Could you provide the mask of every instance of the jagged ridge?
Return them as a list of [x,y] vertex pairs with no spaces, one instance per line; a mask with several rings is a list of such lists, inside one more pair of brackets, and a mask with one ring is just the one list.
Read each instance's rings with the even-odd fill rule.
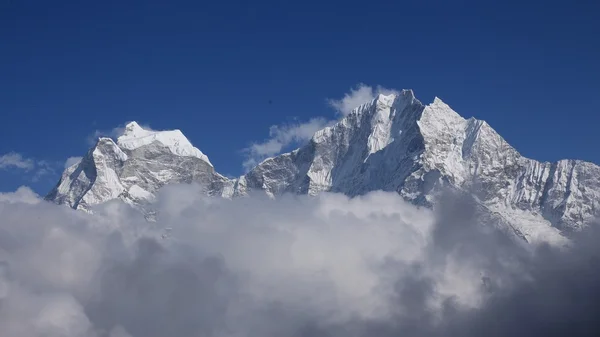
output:
[[228,179],[217,173],[206,157],[177,130],[158,132],[144,129],[134,122],[127,125],[125,133],[115,142],[108,138],[101,138],[80,163],[66,169],[57,187],[48,195],[46,199],[78,209],[88,209],[92,205],[117,198],[140,208],[145,208],[160,187],[168,183],[197,182],[206,194],[227,197],[244,195],[253,190],[263,191],[272,196],[287,193],[315,195],[323,191],[332,191],[354,196],[376,190],[395,191],[414,204],[430,207],[435,203],[437,192],[445,188],[469,191],[490,214],[496,214],[528,240],[537,240],[561,230],[578,230],[600,216],[600,167],[583,161],[565,160],[554,163],[543,163],[523,157],[484,121],[463,118],[437,97],[430,105],[423,105],[409,89],[396,94],[382,95],[360,106],[333,126],[317,131],[308,144],[294,151],[265,160],[239,179]]

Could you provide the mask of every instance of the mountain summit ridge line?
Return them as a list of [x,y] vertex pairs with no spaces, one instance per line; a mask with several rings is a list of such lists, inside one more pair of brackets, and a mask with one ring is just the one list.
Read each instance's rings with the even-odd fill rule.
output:
[[230,198],[246,195],[252,191],[262,191],[273,197],[285,193],[316,195],[322,192],[337,192],[352,197],[379,190],[398,192],[406,201],[432,208],[440,191],[447,188],[471,193],[484,210],[500,218],[527,241],[542,241],[558,232],[579,231],[600,217],[600,166],[580,160],[562,160],[555,162],[541,162],[524,157],[510,145],[486,122],[474,118],[464,119],[437,96],[431,104],[424,105],[415,96],[411,89],[387,95],[380,94],[374,99],[361,105],[333,125],[316,132],[307,144],[293,151],[266,159],[238,179],[230,179],[218,173],[204,154],[190,143],[180,130],[164,131],[145,130],[134,121],[126,125],[125,132],[115,140],[101,137],[81,161],[67,168],[55,188],[46,196],[47,200],[74,208],[89,211],[95,205],[114,199],[119,199],[141,210],[148,210],[157,191],[164,185],[176,183],[197,183],[206,195]]

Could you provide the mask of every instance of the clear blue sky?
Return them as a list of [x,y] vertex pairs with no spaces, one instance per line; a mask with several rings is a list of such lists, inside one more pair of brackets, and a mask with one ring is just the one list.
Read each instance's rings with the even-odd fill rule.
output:
[[[541,160],[576,158],[600,163],[600,26],[598,1],[317,1],[60,1],[2,0],[0,4],[0,155],[15,152],[32,161],[36,168],[27,171],[12,167],[0,169],[0,191],[12,190],[25,183],[43,194],[56,183],[66,157],[83,155],[90,146],[86,140],[96,130],[107,130],[133,119],[157,129],[180,129],[207,155],[220,173],[235,175],[242,173],[240,149],[268,137],[268,127],[298,118],[301,122],[317,116],[334,117],[334,112],[326,103],[326,98],[338,98],[360,82],[392,88],[411,88],[427,104],[437,95],[464,116],[485,119],[524,155]],[[45,174],[31,181],[38,169],[46,167],[55,168],[57,174]]]

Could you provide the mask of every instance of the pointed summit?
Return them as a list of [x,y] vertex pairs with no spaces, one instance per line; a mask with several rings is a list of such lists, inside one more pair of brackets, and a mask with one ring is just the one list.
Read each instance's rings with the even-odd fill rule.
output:
[[445,103],[442,99],[436,96],[435,95],[433,102],[430,104],[428,105],[433,106],[445,107],[449,108],[449,105]]
[[[547,241],[557,237],[558,228],[572,230],[581,229],[600,217],[600,209],[594,201],[600,196],[600,166],[578,161],[563,161],[556,163],[539,162],[523,157],[486,123],[475,119],[466,120],[438,97],[426,106],[415,97],[413,91],[408,89],[400,91],[369,92],[363,103],[334,124],[316,132],[309,143],[299,149],[268,159],[237,180],[226,178],[216,172],[206,157],[179,130],[157,131],[129,122],[116,142],[102,138],[81,162],[66,169],[60,182],[46,199],[80,209],[117,198],[143,209],[163,185],[179,183],[198,183],[205,194],[228,197],[244,195],[253,191],[263,191],[272,196],[290,193],[315,195],[324,191],[339,192],[351,197],[378,190],[395,191],[407,201],[421,206],[434,207],[439,193],[448,190],[465,192],[475,197],[481,211],[499,220],[499,226],[530,242]],[[340,104],[339,110],[348,108]]]
[[142,135],[146,130],[141,127],[136,121],[132,121],[127,124],[123,133],[121,136],[127,136],[138,137]]
[[375,102],[376,106],[380,106],[387,107],[391,106],[395,100],[397,96],[397,94],[393,92],[385,94],[382,93],[378,94],[375,100]]

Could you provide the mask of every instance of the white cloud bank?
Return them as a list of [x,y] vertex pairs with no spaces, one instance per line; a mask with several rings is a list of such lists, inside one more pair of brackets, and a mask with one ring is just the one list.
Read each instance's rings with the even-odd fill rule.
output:
[[570,253],[558,253],[546,246],[533,255],[487,227],[481,226],[456,204],[449,213],[440,215],[406,204],[397,194],[380,192],[353,199],[330,193],[317,197],[287,196],[277,199],[253,197],[228,200],[203,198],[194,185],[165,187],[157,199],[158,221],[150,224],[123,203],[111,202],[97,208],[94,216],[40,201],[27,187],[10,194],[0,194],[0,337],[55,337],[274,336],[505,336],[554,336],[553,332],[577,337],[577,331],[596,332],[597,297],[600,269],[593,258],[598,245],[580,245]]

